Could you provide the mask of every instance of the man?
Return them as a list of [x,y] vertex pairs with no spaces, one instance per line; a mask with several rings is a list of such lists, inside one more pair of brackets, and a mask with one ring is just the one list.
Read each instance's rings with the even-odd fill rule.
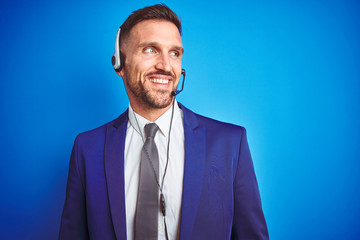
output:
[[116,39],[113,63],[115,69],[122,78],[130,101],[129,108],[120,117],[105,125],[77,136],[71,156],[65,204],[61,221],[60,239],[268,239],[268,233],[261,206],[257,183],[247,142],[245,129],[239,126],[219,122],[193,113],[175,100],[176,89],[182,73],[181,62],[183,51],[181,33],[181,24],[176,14],[164,5],[154,5],[133,12],[120,28]]

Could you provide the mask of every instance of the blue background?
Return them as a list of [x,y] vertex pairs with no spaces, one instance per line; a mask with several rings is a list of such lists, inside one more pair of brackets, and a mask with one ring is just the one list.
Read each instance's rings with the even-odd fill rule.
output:
[[[185,0],[165,2],[182,18],[184,49],[183,67],[188,71],[184,90],[177,99],[195,112],[224,121],[246,126],[271,239],[277,240],[330,239],[360,239],[359,207],[360,141],[360,24],[359,3],[355,1],[316,0],[310,1],[221,1],[217,2]],[[113,71],[110,59],[113,53],[115,35],[119,26],[133,10],[156,3],[152,1],[44,1],[0,1],[0,40],[1,156],[0,239],[56,239],[64,200],[69,158],[74,138],[79,133],[99,126],[115,118],[127,108],[128,102],[122,81]]]

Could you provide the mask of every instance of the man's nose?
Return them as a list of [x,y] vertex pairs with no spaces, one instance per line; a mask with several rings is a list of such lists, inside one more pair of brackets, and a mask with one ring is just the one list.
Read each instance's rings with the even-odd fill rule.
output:
[[161,54],[160,56],[159,54],[157,65],[156,63],[156,68],[160,70],[166,71],[167,72],[171,72],[171,66],[169,56],[168,56],[165,54]]

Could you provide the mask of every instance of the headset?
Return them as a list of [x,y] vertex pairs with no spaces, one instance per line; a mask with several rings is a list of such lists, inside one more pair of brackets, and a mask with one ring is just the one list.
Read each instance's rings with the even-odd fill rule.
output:
[[124,58],[121,52],[120,51],[120,36],[121,28],[119,28],[117,32],[116,38],[115,41],[115,51],[111,59],[111,61],[115,71],[118,72],[120,72],[122,68],[122,62],[124,62]]
[[[124,61],[124,57],[120,50],[120,38],[121,28],[119,28],[116,35],[115,44],[115,50],[113,55],[111,59],[112,64],[116,72],[120,72],[123,66],[122,64]],[[171,96],[176,96],[178,94],[183,90],[185,79],[185,69],[183,69],[182,68],[181,73],[183,76],[182,88],[180,90],[176,90],[171,93],[173,95]]]

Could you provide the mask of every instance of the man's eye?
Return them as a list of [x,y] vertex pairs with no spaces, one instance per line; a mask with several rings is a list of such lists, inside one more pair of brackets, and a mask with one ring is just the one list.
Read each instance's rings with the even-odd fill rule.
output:
[[175,56],[178,57],[179,55],[179,53],[177,52],[171,52],[170,54],[171,56]]
[[144,51],[146,53],[155,53],[155,50],[152,48],[145,48]]

